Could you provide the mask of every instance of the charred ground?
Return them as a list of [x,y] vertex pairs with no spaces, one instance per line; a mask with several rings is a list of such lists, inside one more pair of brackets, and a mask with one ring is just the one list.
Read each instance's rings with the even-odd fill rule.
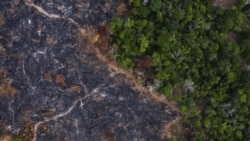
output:
[[1,21],[0,26],[0,88],[0,140],[9,139],[15,137],[24,140],[34,140],[41,141],[50,140],[79,141],[86,140],[90,141],[101,140],[107,141],[118,140],[162,140],[169,135],[163,131],[165,126],[169,123],[174,121],[179,114],[165,102],[154,99],[147,92],[136,90],[132,86],[137,85],[127,79],[125,74],[121,73],[113,73],[116,75],[110,75],[114,70],[107,63],[100,60],[95,54],[94,44],[85,43],[86,40],[93,39],[95,32],[90,38],[85,31],[85,37],[89,37],[80,42],[79,40],[80,28],[88,31],[92,31],[90,27],[96,27],[101,23],[108,19],[113,15],[114,11],[111,7],[118,4],[112,1],[89,0],[81,1],[76,0],[66,1],[58,0],[54,1],[24,0],[25,1],[14,0],[12,1],[1,1],[0,4]]

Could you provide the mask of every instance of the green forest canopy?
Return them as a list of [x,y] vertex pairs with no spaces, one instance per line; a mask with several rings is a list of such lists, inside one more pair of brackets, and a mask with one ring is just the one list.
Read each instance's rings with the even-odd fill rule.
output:
[[[135,68],[136,60],[144,56],[149,56],[152,63],[150,70],[154,73],[154,79],[160,84],[156,89],[170,99],[177,101],[183,114],[182,122],[191,126],[194,134],[193,140],[250,140],[250,116],[249,112],[250,100],[250,73],[247,67],[250,62],[250,44],[249,11],[244,0],[238,0],[236,5],[227,9],[213,6],[211,0],[176,0],[172,1],[162,0],[130,0],[131,14],[124,17],[116,17],[111,20],[110,28],[114,41],[113,47],[116,51],[115,57],[123,67]],[[182,89],[180,93],[174,94],[171,92],[176,88]],[[175,137],[184,140],[184,137]]]

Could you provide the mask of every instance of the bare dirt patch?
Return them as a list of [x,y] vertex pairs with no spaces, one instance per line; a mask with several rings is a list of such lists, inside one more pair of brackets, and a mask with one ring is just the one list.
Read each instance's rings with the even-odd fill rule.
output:
[[60,84],[63,86],[61,87],[66,87],[67,85],[66,81],[65,83],[65,79],[64,75],[60,74],[57,74],[56,76],[56,80],[55,81]]
[[226,8],[224,9],[229,8],[230,8],[236,4],[237,0],[214,0],[213,5],[216,7]]
[[0,95],[4,94],[8,94],[12,96],[13,96],[18,93],[17,89],[12,86],[13,79],[12,79],[8,77],[7,76],[7,69],[3,67],[0,67]]
[[3,15],[0,13],[0,27],[1,27],[5,24],[5,20]]

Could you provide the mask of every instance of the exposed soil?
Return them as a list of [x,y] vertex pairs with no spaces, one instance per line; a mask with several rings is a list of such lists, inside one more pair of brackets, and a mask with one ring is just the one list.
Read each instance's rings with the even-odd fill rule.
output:
[[228,8],[229,8],[235,5],[237,1],[238,0],[214,0],[213,6],[214,5],[215,7]]
[[3,67],[0,67],[0,96],[4,94],[8,94],[12,96],[13,96],[17,93],[17,89],[12,86],[13,79],[7,77],[7,69]]

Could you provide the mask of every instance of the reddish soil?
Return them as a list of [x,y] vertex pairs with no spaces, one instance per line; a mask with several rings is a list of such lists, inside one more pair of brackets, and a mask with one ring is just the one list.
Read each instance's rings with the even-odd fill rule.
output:
[[238,0],[214,0],[213,6],[214,5],[216,7],[217,7],[226,8],[224,9],[229,8],[235,5],[237,1]]

